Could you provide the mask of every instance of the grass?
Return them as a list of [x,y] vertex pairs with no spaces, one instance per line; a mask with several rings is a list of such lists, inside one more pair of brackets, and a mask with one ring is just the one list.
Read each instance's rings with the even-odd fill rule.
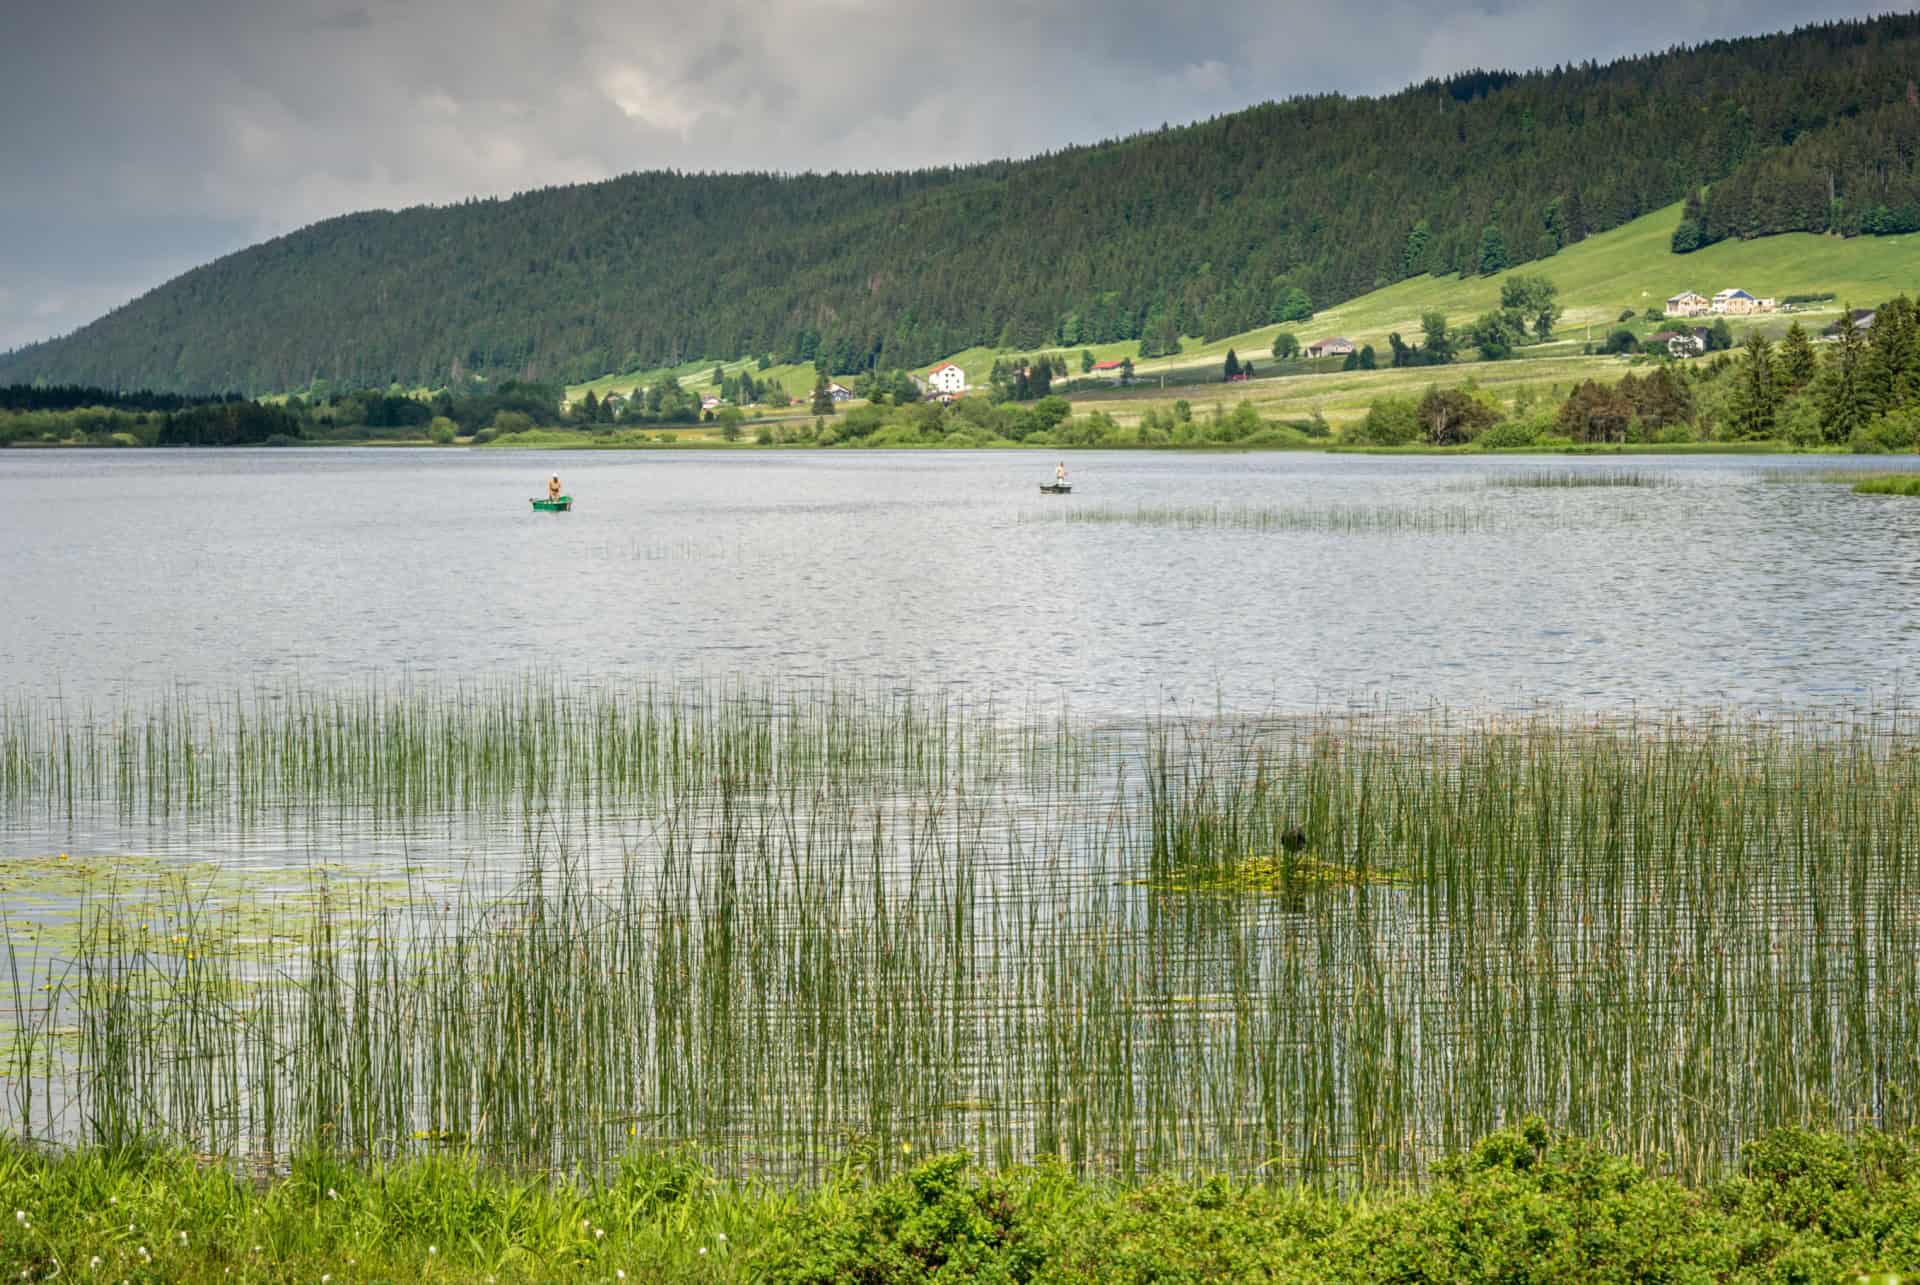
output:
[[[1506,529],[1521,520],[1532,526],[1569,524],[1587,527],[1595,520],[1592,514],[1560,512],[1517,516],[1492,507],[1473,505],[1429,506],[1417,508],[1357,504],[1315,507],[1225,506],[1211,505],[1118,507],[1090,505],[1052,506],[1038,513],[1023,514],[1021,520],[1041,523],[1119,525],[1188,530],[1211,529],[1285,533],[1437,535],[1478,533]],[[1567,482],[1512,480],[1506,484],[1533,487],[1630,486],[1639,484],[1622,482]],[[1473,481],[1462,486],[1480,490],[1494,483]],[[1617,513],[1610,520],[1629,520],[1629,515]]]
[[1853,485],[1852,490],[1859,494],[1920,497],[1920,474],[1911,474],[1904,476],[1886,476],[1861,480]]
[[[275,836],[475,835],[476,861],[463,878],[394,888],[316,868],[299,906],[274,887],[87,883],[38,913],[59,935],[5,921],[3,1099],[8,1134],[120,1151],[180,1148],[268,1172],[304,1156],[375,1168],[454,1152],[499,1172],[599,1173],[635,1148],[680,1148],[725,1179],[802,1186],[828,1181],[852,1149],[882,1175],[959,1148],[998,1168],[1056,1156],[1075,1174],[1126,1181],[1210,1172],[1345,1191],[1427,1181],[1440,1160],[1529,1111],[1692,1182],[1731,1173],[1742,1142],[1796,1124],[1901,1132],[1920,1124],[1920,889],[1917,728],[1899,712],[1485,721],[1372,712],[1293,719],[1160,720],[1100,726],[966,698],[729,683],[580,688],[531,679],[511,684],[175,699],[94,710],[25,701],[0,709],[0,815],[9,833],[183,832],[205,849]],[[1295,826],[1320,878],[1309,897],[1221,897],[1196,890],[1244,885]]]
[[0,1269],[9,1279],[472,1282],[589,1281],[775,1282],[985,1280],[1086,1283],[1211,1280],[1366,1282],[1385,1280],[1823,1280],[1895,1285],[1919,1256],[1920,1185],[1913,1138],[1782,1131],[1755,1141],[1736,1177],[1695,1189],[1528,1118],[1479,1139],[1418,1188],[1344,1196],[1268,1181],[1154,1178],[1127,1185],[1075,1178],[1056,1161],[991,1173],[955,1153],[918,1160],[907,1174],[880,1182],[856,1151],[830,1179],[803,1191],[724,1181],[681,1152],[630,1151],[600,1174],[503,1174],[454,1155],[372,1167],[311,1154],[253,1182],[176,1152],[46,1152],[0,1143]]
[[1909,467],[1888,465],[1857,468],[1823,469],[1775,469],[1763,474],[1765,481],[1779,483],[1817,483],[1855,485],[1862,483],[1879,483],[1890,482],[1900,486],[1909,479],[1920,478],[1920,473]]
[[1436,534],[1487,531],[1497,526],[1498,516],[1490,510],[1463,506],[1416,509],[1361,505],[1302,508],[1209,505],[1112,507],[1080,506],[1050,508],[1030,520],[1069,524],[1129,525],[1181,529],[1222,529],[1255,531]]
[[1605,471],[1533,471],[1490,476],[1468,480],[1464,485],[1475,488],[1570,489],[1660,488],[1679,485],[1672,475],[1629,469],[1610,469]]

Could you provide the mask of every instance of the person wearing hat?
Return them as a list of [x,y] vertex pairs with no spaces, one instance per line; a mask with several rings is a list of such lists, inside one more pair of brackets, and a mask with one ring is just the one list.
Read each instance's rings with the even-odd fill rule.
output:
[[552,476],[548,484],[548,497],[550,501],[556,501],[561,497],[562,491],[560,479],[557,474]]

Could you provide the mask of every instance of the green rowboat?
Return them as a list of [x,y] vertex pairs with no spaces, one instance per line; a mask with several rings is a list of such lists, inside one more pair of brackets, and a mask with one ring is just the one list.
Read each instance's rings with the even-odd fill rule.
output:
[[530,501],[535,511],[548,512],[566,512],[570,510],[572,500],[570,496],[563,495],[555,499],[545,499],[535,498]]

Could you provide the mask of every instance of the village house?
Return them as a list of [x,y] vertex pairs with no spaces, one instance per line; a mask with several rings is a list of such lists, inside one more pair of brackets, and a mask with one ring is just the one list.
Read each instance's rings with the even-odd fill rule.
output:
[[943,362],[930,371],[927,377],[927,383],[934,392],[945,397],[961,395],[966,389],[966,378],[962,369],[952,362]]
[[1126,364],[1126,359],[1115,359],[1097,362],[1091,368],[1094,373],[1118,372],[1123,369]]
[[702,399],[701,406],[703,411],[712,411],[718,409],[722,404],[721,399],[715,396],[709,395]]
[[1670,298],[1666,301],[1664,310],[1666,315],[1674,317],[1688,317],[1704,315],[1710,310],[1710,303],[1704,296],[1692,291],[1687,291]]
[[1307,358],[1317,358],[1329,356],[1344,356],[1353,354],[1356,350],[1356,345],[1349,339],[1342,337],[1330,337],[1308,346],[1304,351]]
[[[1872,328],[1877,317],[1877,309],[1853,309],[1850,314],[1855,331],[1867,331]],[[1819,337],[1822,340],[1830,341],[1838,338],[1841,328],[1841,322],[1834,322],[1824,328]]]
[[1650,336],[1644,346],[1648,348],[1663,347],[1671,357],[1682,360],[1702,355],[1706,350],[1708,331],[1699,329],[1681,331],[1664,330]]
[[836,382],[831,382],[828,387],[828,391],[831,398],[835,403],[847,401],[853,398],[854,394],[852,390]]
[[1776,301],[1770,298],[1764,299],[1758,298],[1741,289],[1730,288],[1720,291],[1714,298],[1710,307],[1713,313],[1723,315],[1749,315],[1776,311]]

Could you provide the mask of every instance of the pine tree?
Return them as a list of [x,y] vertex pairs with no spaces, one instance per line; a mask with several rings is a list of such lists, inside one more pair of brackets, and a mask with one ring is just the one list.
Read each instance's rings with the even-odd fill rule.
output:
[[831,391],[830,381],[824,369],[818,369],[816,379],[811,395],[810,412],[817,417],[836,414],[836,410]]
[[1872,400],[1866,377],[1866,346],[1864,337],[1855,325],[1850,306],[1843,309],[1838,332],[1838,340],[1822,377],[1823,386],[1820,398],[1820,421],[1823,438],[1830,443],[1846,442],[1872,419]]
[[1881,306],[1876,313],[1866,341],[1865,379],[1876,413],[1891,409],[1904,400],[1903,391],[1912,386],[1920,360],[1920,351],[1915,348],[1916,328],[1911,302],[1903,296]]
[[1231,380],[1241,373],[1238,359],[1234,350],[1230,348],[1225,356],[1223,379]]
[[1796,319],[1790,326],[1782,341],[1775,365],[1776,379],[1785,391],[1797,391],[1807,386],[1813,379],[1817,368],[1816,356],[1805,330]]
[[1730,411],[1730,425],[1735,439],[1756,440],[1771,436],[1779,398],[1771,357],[1771,343],[1758,331],[1752,333],[1744,347],[1744,360],[1734,389]]
[[1478,270],[1481,275],[1491,275],[1510,267],[1512,263],[1503,235],[1497,225],[1489,224],[1483,229],[1478,257]]

